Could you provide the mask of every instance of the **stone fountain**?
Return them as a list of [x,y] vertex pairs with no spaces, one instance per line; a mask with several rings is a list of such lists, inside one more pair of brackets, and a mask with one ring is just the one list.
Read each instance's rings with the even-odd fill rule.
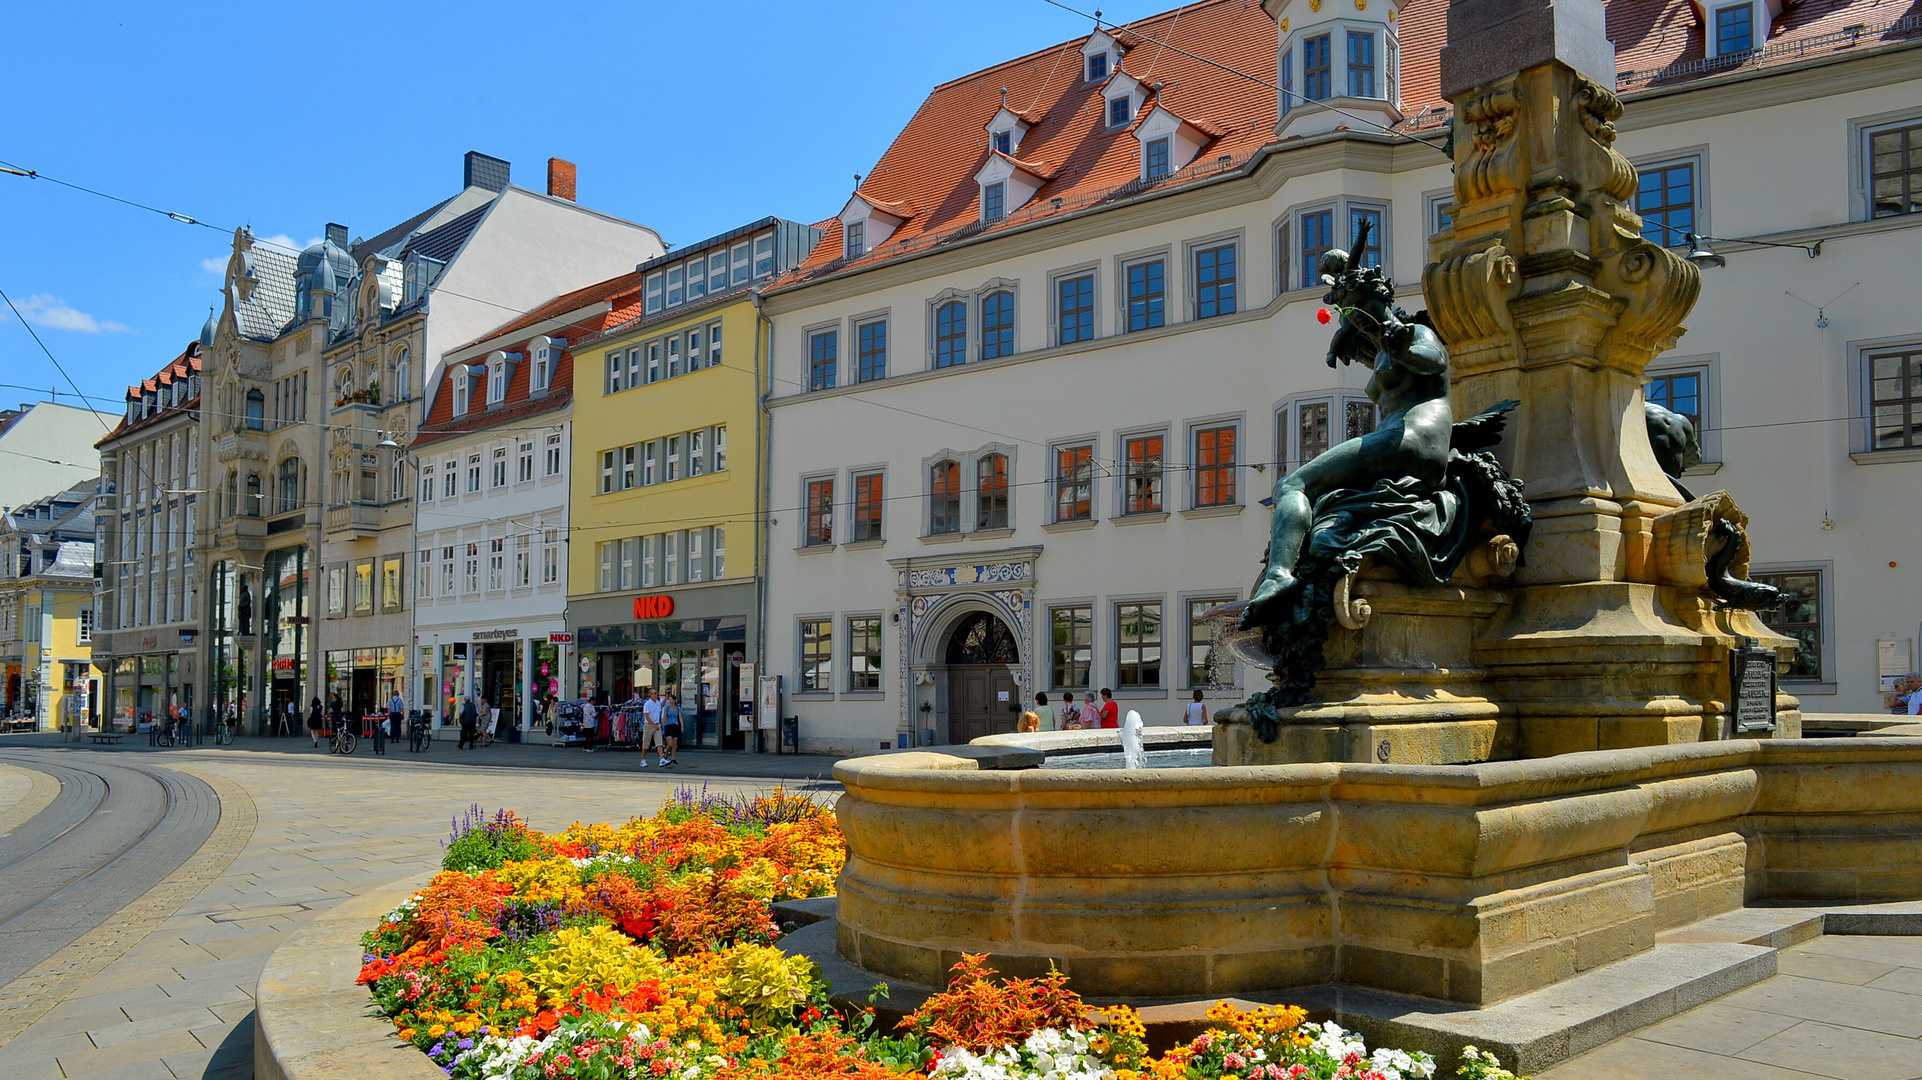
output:
[[[1645,365],[1680,336],[1700,285],[1694,266],[1640,237],[1635,170],[1613,148],[1618,102],[1600,0],[1455,0],[1442,62],[1443,93],[1454,103],[1452,224],[1430,242],[1423,314],[1396,309],[1391,283],[1333,251],[1322,267],[1343,323],[1328,360],[1371,365],[1382,428],[1279,486],[1267,568],[1246,606],[1221,613],[1227,644],[1274,671],[1273,687],[1216,720],[1213,767],[1068,771],[1012,767],[1013,757],[913,752],[842,761],[839,814],[850,847],[832,932],[839,961],[894,982],[936,987],[962,952],[984,953],[1011,975],[1060,967],[1085,995],[1141,1001],[1237,995],[1324,1001],[1343,1022],[1408,1045],[1493,1044],[1518,1029],[1495,1010],[1536,1001],[1534,1016],[1593,1016],[1508,1045],[1560,1048],[1514,1059],[1530,1068],[1774,972],[1756,904],[1839,905],[1922,899],[1922,743],[1899,739],[1800,741],[1798,703],[1774,685],[1793,645],[1746,610],[1766,599],[1747,573],[1746,520],[1725,491],[1689,498],[1662,466],[1679,471],[1672,421],[1657,416],[1659,460],[1640,390]],[[1633,970],[1654,990],[1612,1006],[1607,973]]]

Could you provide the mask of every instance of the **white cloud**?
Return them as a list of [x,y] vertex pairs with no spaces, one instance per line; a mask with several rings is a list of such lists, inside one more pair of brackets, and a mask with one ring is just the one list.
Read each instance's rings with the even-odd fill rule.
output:
[[48,294],[34,294],[14,303],[25,321],[39,327],[74,331],[91,334],[131,332],[131,328],[118,322],[97,319],[93,316],[69,306],[66,302]]
[[[314,237],[303,243],[296,240],[291,236],[283,233],[270,236],[255,236],[254,243],[258,246],[273,248],[288,254],[295,254],[312,245],[320,242],[321,237]],[[200,260],[200,267],[207,273],[224,275],[231,254],[223,254],[217,257],[211,257]]]

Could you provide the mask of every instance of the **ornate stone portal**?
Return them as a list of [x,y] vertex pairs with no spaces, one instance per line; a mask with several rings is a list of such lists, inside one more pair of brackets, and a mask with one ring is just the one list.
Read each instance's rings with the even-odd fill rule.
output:
[[[1641,391],[1645,366],[1677,341],[1700,289],[1699,270],[1673,252],[1644,239],[1632,203],[1638,174],[1613,147],[1622,104],[1610,88],[1615,73],[1599,0],[1465,0],[1450,7],[1442,91],[1453,103],[1454,198],[1447,227],[1432,237],[1423,284],[1433,326],[1448,348],[1454,416],[1472,416],[1509,399],[1522,401],[1495,456],[1525,485],[1533,525],[1515,558],[1493,542],[1440,586],[1410,584],[1372,559],[1343,584],[1316,702],[1281,710],[1282,737],[1267,742],[1242,713],[1218,729],[1216,761],[1225,764],[1328,760],[1442,763],[1722,739],[1734,735],[1736,650],[1758,642],[1786,663],[1795,646],[1738,605],[1747,594],[1711,587],[1746,570],[1745,520],[1725,491],[1688,502],[1659,464],[1650,442]],[[1799,702],[1776,694],[1774,737],[1799,736]]]

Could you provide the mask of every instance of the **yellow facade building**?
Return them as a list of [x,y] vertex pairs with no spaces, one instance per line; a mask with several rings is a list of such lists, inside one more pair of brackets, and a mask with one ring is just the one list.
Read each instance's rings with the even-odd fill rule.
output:
[[580,696],[618,703],[649,687],[675,694],[683,711],[683,746],[738,749],[753,743],[742,722],[759,661],[764,548],[760,528],[766,497],[761,461],[767,432],[759,400],[766,384],[767,332],[756,302],[757,288],[804,259],[822,230],[776,218],[766,218],[638,266],[641,316],[569,346],[575,370],[567,623],[576,643],[575,688]]
[[88,480],[70,490],[0,513],[0,549],[6,557],[0,564],[0,672],[4,672],[4,693],[0,707],[8,728],[72,729],[76,722],[98,722],[101,673],[93,666],[92,653],[95,625],[94,509],[96,480]]

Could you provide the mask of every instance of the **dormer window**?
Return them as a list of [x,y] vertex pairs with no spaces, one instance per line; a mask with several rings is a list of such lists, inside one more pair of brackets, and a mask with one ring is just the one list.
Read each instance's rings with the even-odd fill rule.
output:
[[859,257],[866,253],[865,234],[865,221],[857,221],[846,224],[844,232],[844,256],[851,259]]
[[542,337],[534,339],[530,346],[532,365],[530,372],[530,393],[543,393],[550,388],[560,349],[564,344],[557,339]]
[[1148,141],[1144,148],[1144,179],[1151,181],[1167,176],[1170,172],[1170,138],[1165,136]]
[[489,359],[487,369],[488,383],[487,402],[490,407],[500,404],[505,400],[514,365],[519,355],[500,352],[495,352]]
[[[843,232],[843,259],[854,259],[881,248],[898,227],[916,214],[913,208],[905,203],[889,202],[858,192],[851,196],[838,216]],[[756,242],[756,276],[760,275],[762,239]],[[991,155],[989,160],[1004,160]]]
[[1109,68],[1109,57],[1106,52],[1102,52],[1086,57],[1086,81],[1091,83],[1102,81],[1107,77]]
[[981,213],[983,222],[992,222],[1001,220],[1005,215],[1006,183],[998,182],[983,186],[981,200]]
[[1013,149],[1012,132],[1004,130],[995,132],[991,136],[993,149],[1003,154],[1011,154]]
[[645,280],[645,313],[650,314],[658,313],[664,306],[664,274],[658,271],[648,275]]
[[1096,29],[1081,46],[1079,51],[1083,57],[1085,81],[1089,83],[1099,83],[1120,69],[1121,50],[1116,39],[1104,30]]
[[471,401],[472,373],[468,366],[462,365],[454,368],[453,403],[453,415],[463,417],[469,410]]
[[1752,3],[1741,3],[1714,9],[1714,54],[1716,58],[1745,54],[1754,50],[1754,14]]
[[1126,126],[1130,121],[1133,115],[1132,99],[1129,95],[1108,100],[1107,126],[1111,128]]

